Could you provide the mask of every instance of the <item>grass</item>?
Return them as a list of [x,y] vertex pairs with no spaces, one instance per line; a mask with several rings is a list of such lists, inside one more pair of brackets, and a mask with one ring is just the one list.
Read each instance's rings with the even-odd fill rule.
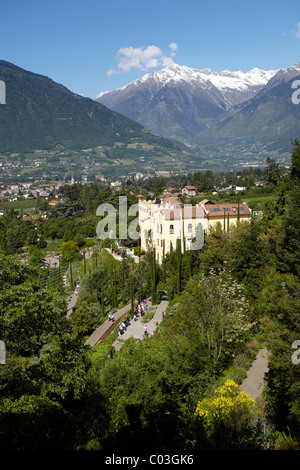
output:
[[15,201],[9,202],[11,201],[4,202],[0,202],[0,208],[1,210],[5,209],[9,210],[10,209],[18,210],[17,209],[21,210],[28,209],[35,210],[36,200],[17,200],[19,201]]
[[150,321],[153,317],[158,306],[159,305],[154,305],[149,309],[151,310],[148,310],[144,317],[143,317],[141,321],[143,322],[141,323],[146,323]]

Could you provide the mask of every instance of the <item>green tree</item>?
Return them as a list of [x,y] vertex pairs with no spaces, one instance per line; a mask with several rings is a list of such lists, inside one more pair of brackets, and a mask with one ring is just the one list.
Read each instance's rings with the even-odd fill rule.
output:
[[0,431],[2,436],[0,444],[0,449],[7,451],[25,451],[32,450],[36,451],[62,449],[60,450],[72,449],[74,441],[74,427],[72,428],[68,413],[64,410],[62,405],[46,396],[24,394],[17,399],[11,398],[7,398],[0,400]]
[[35,229],[31,229],[28,233],[27,238],[28,244],[32,245],[36,245],[38,241],[39,237],[37,231]]
[[271,184],[277,184],[280,180],[282,176],[283,172],[283,168],[275,160],[269,157],[267,157],[266,162],[266,167],[265,171],[267,179],[270,185]]
[[19,355],[29,356],[34,354],[38,354],[43,346],[48,342],[52,334],[57,332],[64,327],[66,308],[66,304],[64,298],[57,292],[45,292],[36,288],[28,281],[18,285],[12,286],[0,292],[0,337],[5,341],[7,350],[11,351]]
[[0,252],[0,276],[1,290],[9,288],[12,286],[16,286],[21,284],[30,279],[30,280],[34,281],[36,277],[36,272],[33,267],[24,264],[19,261],[16,257],[11,255],[7,256]]
[[[250,396],[240,391],[238,386],[233,380],[227,380],[224,384],[216,389],[211,397],[205,398],[198,403],[195,413],[196,420],[203,428],[205,439],[200,435],[200,444],[201,446],[201,436],[208,449],[229,450],[257,450],[266,448],[266,439],[261,420],[255,419],[257,414],[255,407],[255,400],[249,397]],[[198,438],[197,434],[193,438]]]
[[82,395],[86,385],[87,372],[90,364],[88,348],[82,344],[82,337],[72,333],[66,332],[65,334],[58,336],[52,339],[50,347],[45,352],[42,356],[39,366],[41,377],[47,377],[46,381],[43,380],[42,391],[50,396],[60,397],[64,399],[68,398],[72,400],[79,399]]
[[44,258],[44,256],[43,251],[37,246],[33,245],[29,247],[29,257],[28,261],[30,265],[35,267],[38,268],[40,267],[41,263]]
[[68,240],[70,241],[62,242],[59,248],[62,258],[62,263],[67,263],[75,261],[78,257],[79,248],[77,244],[72,240]]
[[290,272],[300,277],[300,188],[299,184],[300,180],[300,146],[299,141],[295,140],[292,155],[292,160],[291,173],[292,187],[285,215],[283,217],[283,235],[281,245],[281,251],[279,255],[279,269],[283,272]]
[[228,264],[234,276],[240,281],[244,278],[249,269],[259,269],[266,263],[266,257],[263,249],[263,245],[260,237],[261,233],[261,229],[258,222],[252,217],[250,222],[240,222],[232,231],[232,235],[229,249]]

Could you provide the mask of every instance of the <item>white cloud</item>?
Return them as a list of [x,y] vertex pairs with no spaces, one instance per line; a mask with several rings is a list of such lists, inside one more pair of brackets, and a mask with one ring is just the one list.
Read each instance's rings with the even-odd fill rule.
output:
[[176,52],[178,50],[178,46],[177,44],[173,42],[173,44],[172,42],[169,46],[172,51]]
[[114,74],[119,73],[119,72],[113,69],[109,69],[106,73],[107,77],[109,77]]
[[300,38],[300,22],[298,22],[297,25],[297,29],[295,34],[296,38]]
[[[106,74],[108,77],[114,74],[130,72],[133,69],[146,72],[151,69],[169,65],[173,62],[171,57],[166,56],[160,48],[154,45],[150,45],[146,47],[133,47],[131,46],[119,49],[117,53],[117,61],[118,59],[117,69],[109,69]],[[177,43],[171,43],[169,47],[173,51],[170,56],[174,56],[178,48]]]

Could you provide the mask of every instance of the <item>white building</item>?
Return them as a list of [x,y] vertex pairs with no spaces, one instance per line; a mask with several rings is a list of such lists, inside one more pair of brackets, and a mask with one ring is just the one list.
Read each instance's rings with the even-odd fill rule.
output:
[[182,189],[182,193],[188,196],[195,196],[196,194],[196,188],[193,186],[186,186]]
[[141,238],[141,250],[150,251],[154,248],[158,262],[161,263],[163,258],[163,253],[167,254],[176,247],[177,239],[181,239],[181,248],[185,247],[188,250],[199,249],[203,246],[204,238],[204,233],[219,222],[227,228],[237,223],[237,220],[249,220],[251,215],[251,211],[245,203],[241,204],[215,204],[210,201],[205,200],[194,206],[180,203],[177,199],[171,197],[160,200],[160,204],[154,201],[139,200],[139,222]]

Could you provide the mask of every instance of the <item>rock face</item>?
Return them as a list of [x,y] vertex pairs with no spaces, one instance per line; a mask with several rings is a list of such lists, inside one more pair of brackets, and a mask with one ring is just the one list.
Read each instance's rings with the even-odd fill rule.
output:
[[173,64],[162,70],[146,75],[122,88],[99,95],[97,101],[111,109],[127,116],[137,121],[147,128],[167,137],[188,143],[188,140],[226,114],[232,107],[252,98],[260,91],[277,72],[276,70],[266,71],[256,68],[246,73],[229,71],[215,72],[209,69],[199,70]]

